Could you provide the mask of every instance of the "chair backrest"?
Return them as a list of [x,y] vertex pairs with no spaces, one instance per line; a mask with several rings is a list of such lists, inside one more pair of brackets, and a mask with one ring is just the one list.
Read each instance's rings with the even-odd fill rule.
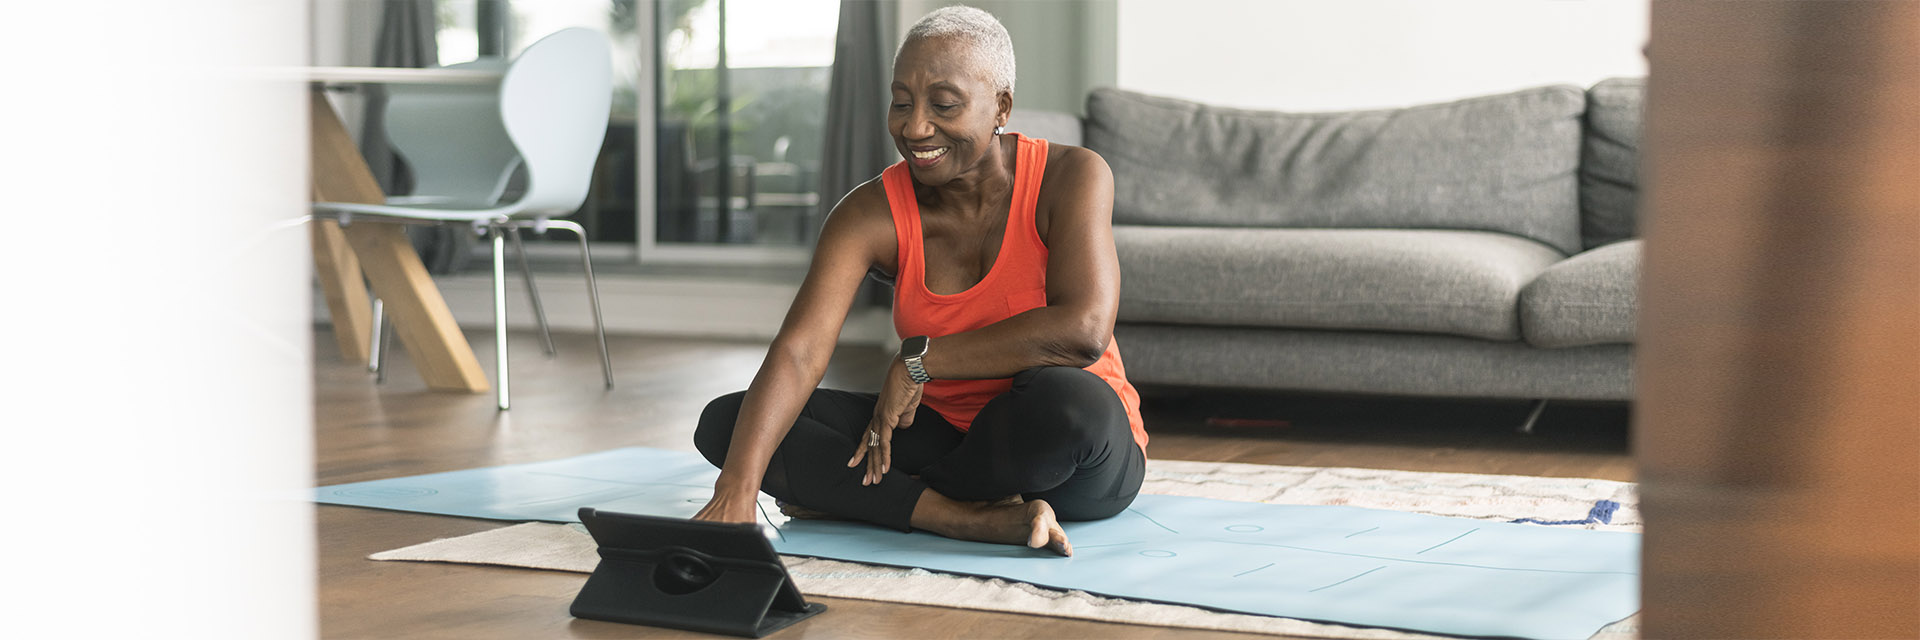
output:
[[525,49],[507,71],[500,88],[500,113],[509,136],[527,169],[527,192],[512,208],[517,215],[562,216],[577,210],[586,199],[595,162],[605,137],[611,105],[611,46],[602,34],[586,28],[569,28],[550,34]]
[[[414,177],[413,195],[440,196],[490,206],[498,202],[521,159],[506,131],[501,115],[499,87],[491,85],[395,85],[388,86],[389,98],[385,113],[390,144],[406,161]],[[448,69],[502,71],[509,66],[503,59],[484,59],[444,67]]]

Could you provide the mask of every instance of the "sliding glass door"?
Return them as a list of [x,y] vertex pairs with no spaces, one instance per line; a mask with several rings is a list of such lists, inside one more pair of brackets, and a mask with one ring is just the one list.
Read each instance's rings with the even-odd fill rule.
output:
[[564,27],[583,26],[604,32],[614,44],[614,105],[589,200],[575,217],[588,229],[599,257],[642,262],[804,264],[819,228],[822,201],[839,198],[819,193],[818,176],[839,0],[441,0],[438,4],[441,63],[449,64],[480,56],[511,57],[539,38]]
[[655,206],[648,234],[643,234],[642,259],[651,254],[670,260],[775,261],[802,259],[818,231],[820,213],[819,164],[838,8],[838,0],[662,0],[656,4],[655,39],[654,164]]

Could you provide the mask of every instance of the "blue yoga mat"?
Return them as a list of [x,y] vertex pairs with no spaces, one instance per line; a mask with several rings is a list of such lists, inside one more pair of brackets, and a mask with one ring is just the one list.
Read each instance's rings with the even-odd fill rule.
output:
[[[773,546],[782,553],[1004,578],[1057,588],[1239,612],[1457,635],[1580,639],[1638,610],[1639,534],[1477,521],[1354,507],[1277,505],[1143,494],[1128,511],[1108,520],[1064,524],[1076,552],[1071,559],[1024,547],[959,541],[925,533],[906,534],[870,525],[833,521],[789,521],[777,527]],[[317,502],[502,520],[572,522],[578,507],[676,517],[692,516],[708,500],[717,471],[696,454],[641,448],[625,448],[566,459],[321,487],[314,491]]]

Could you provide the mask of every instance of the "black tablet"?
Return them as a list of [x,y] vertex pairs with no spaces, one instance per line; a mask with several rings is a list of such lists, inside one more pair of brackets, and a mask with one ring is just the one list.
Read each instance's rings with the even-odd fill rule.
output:
[[752,637],[763,636],[826,610],[823,604],[805,602],[758,524],[721,523],[582,509],[578,515],[599,547],[601,562],[573,602],[570,612],[576,617]]

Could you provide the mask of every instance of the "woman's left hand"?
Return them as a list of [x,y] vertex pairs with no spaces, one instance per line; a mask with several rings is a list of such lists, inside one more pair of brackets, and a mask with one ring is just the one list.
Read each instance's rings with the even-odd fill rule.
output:
[[849,467],[857,466],[864,458],[867,463],[867,472],[862,481],[863,486],[878,484],[890,468],[891,458],[891,437],[894,429],[911,427],[920,402],[923,385],[912,380],[900,358],[894,358],[879,392],[879,398],[862,442],[858,444],[855,454],[848,463]]

